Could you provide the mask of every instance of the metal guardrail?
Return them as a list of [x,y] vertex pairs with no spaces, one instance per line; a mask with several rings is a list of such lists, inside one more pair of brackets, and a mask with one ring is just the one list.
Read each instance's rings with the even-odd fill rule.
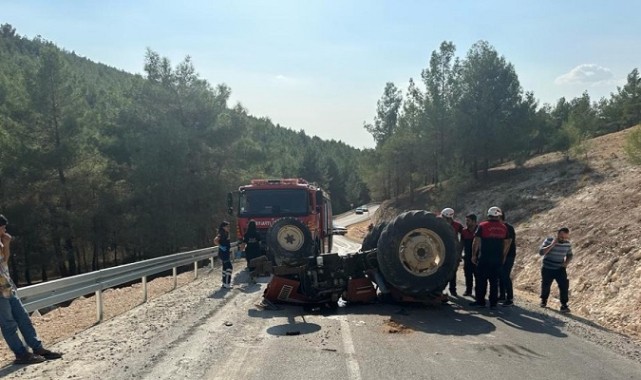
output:
[[[31,312],[94,293],[96,295],[97,321],[100,322],[103,318],[103,308],[102,291],[138,279],[142,279],[143,297],[143,302],[147,302],[147,277],[173,268],[173,290],[177,285],[177,268],[186,265],[194,263],[194,279],[198,276],[197,262],[210,259],[213,269],[214,258],[218,256],[218,247],[212,247],[174,254],[100,270],[92,272],[19,288],[17,293],[27,311]],[[237,243],[233,243],[232,248],[232,253],[237,250]]]

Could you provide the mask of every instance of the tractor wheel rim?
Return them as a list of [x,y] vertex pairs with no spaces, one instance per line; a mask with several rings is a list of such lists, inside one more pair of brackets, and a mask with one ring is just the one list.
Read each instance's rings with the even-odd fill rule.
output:
[[299,228],[295,226],[291,225],[286,225],[279,230],[277,236],[277,240],[280,247],[288,251],[294,252],[299,250],[303,246],[304,242],[304,236],[303,231]]
[[441,237],[432,230],[424,228],[418,228],[409,232],[402,238],[398,252],[400,260],[405,270],[415,276],[424,277],[430,276],[434,273],[444,264],[446,253],[445,245]]

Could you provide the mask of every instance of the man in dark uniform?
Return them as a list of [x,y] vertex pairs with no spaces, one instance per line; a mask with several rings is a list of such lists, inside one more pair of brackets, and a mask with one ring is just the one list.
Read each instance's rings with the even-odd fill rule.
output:
[[214,239],[214,245],[218,245],[218,256],[221,260],[222,264],[222,288],[227,289],[232,288],[231,282],[231,278],[233,271],[233,265],[231,259],[231,244],[229,230],[230,232],[230,223],[224,220],[219,226],[218,233]]
[[500,219],[502,212],[500,208],[493,206],[487,212],[488,220],[480,223],[477,229],[473,243],[473,251],[472,262],[477,265],[477,272],[476,301],[470,304],[471,306],[486,307],[486,302],[485,297],[487,290],[488,282],[490,287],[489,294],[489,302],[491,308],[496,308],[498,301],[498,284],[501,268],[504,261],[511,242],[508,236],[508,230],[504,223]]
[[472,250],[473,242],[477,226],[477,217],[474,213],[466,215],[466,226],[461,233],[461,239],[464,251],[464,264],[465,284],[466,288],[464,296],[471,296],[476,275],[475,271],[476,267],[472,262]]
[[[451,208],[446,208],[441,211],[440,216],[448,222],[452,227],[454,231],[456,239],[456,251],[459,256],[461,252],[460,241],[460,236],[463,230],[463,225],[454,219],[455,211]],[[452,278],[449,282],[449,291],[450,295],[455,297],[457,296],[456,283],[456,274],[460,260],[460,255],[457,259],[457,265]]]
[[514,265],[516,254],[516,235],[514,227],[505,221],[506,220],[505,211],[500,218],[508,229],[508,237],[511,241],[511,243],[501,270],[501,273],[499,281],[499,300],[504,301],[502,306],[513,306],[513,287],[511,277],[511,272]]

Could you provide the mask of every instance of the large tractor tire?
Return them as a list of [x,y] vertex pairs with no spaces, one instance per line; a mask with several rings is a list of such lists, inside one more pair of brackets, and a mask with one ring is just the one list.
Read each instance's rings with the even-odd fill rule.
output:
[[457,267],[458,256],[456,252],[456,239],[452,227],[444,220],[427,211],[415,210],[406,212],[396,217],[382,232],[377,244],[377,257],[380,271],[386,281],[404,294],[417,297],[426,297],[441,291],[452,277]]
[[383,221],[374,226],[372,230],[368,232],[368,234],[364,237],[361,248],[361,251],[368,251],[377,248],[378,241],[383,230],[388,224],[386,221]]
[[287,217],[276,220],[268,231],[266,238],[269,249],[272,253],[276,265],[299,266],[305,264],[309,256],[313,256],[313,251],[315,247],[310,231],[303,223],[296,219]]

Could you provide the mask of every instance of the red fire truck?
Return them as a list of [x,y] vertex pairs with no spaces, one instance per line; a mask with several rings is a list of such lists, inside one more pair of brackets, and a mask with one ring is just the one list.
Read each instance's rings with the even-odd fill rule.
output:
[[[238,191],[239,195],[235,206],[233,194],[228,194],[228,206],[230,213],[236,213],[238,220],[237,232],[239,237],[243,236],[250,220],[254,220],[263,242],[267,243],[271,240],[277,240],[278,246],[287,247],[291,254],[280,255],[275,258],[277,265],[284,264],[293,264],[287,258],[315,256],[332,250],[332,212],[330,199],[328,194],[318,186],[298,178],[287,179],[252,179],[249,185],[241,186]],[[283,228],[278,228],[278,233],[271,235],[266,234],[275,223],[284,224]],[[267,257],[274,258],[269,252]],[[264,244],[265,250],[270,244]]]

